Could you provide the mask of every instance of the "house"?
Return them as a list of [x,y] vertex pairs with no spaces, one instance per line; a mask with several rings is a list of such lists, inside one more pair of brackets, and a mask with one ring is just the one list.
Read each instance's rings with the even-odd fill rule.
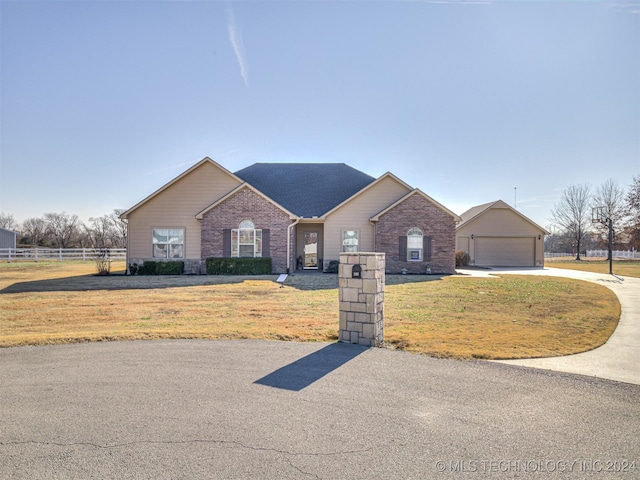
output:
[[419,190],[413,188],[389,172],[376,179],[345,164],[258,163],[233,173],[207,157],[123,213],[120,217],[128,223],[128,265],[146,260],[182,259],[187,273],[203,273],[206,257],[271,257],[273,273],[291,272],[297,269],[326,269],[330,261],[339,259],[340,252],[374,251],[386,253],[386,268],[389,273],[455,273],[455,224],[461,218]]
[[461,214],[462,221],[456,226],[456,250],[468,252],[471,265],[484,266],[542,266],[544,262],[544,236],[550,233],[535,223],[503,201],[499,200],[474,207]]
[[0,228],[0,248],[5,249],[16,249],[16,241],[17,233],[13,231],[4,228]]

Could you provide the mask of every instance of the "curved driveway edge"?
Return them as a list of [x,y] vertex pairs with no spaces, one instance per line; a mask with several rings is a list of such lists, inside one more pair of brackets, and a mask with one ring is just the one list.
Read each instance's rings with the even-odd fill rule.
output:
[[605,344],[591,351],[567,356],[546,358],[507,360],[495,361],[501,363],[591,376],[640,385],[640,279],[632,277],[625,277],[572,270],[545,267],[541,268],[475,270],[477,269],[457,269],[460,274],[476,276],[497,276],[504,274],[558,276],[588,281],[604,285],[615,293],[621,305],[621,316],[617,328]]

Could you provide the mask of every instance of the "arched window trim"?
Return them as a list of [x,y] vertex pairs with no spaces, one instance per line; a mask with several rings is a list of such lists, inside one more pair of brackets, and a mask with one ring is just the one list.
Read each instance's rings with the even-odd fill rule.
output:
[[231,229],[231,257],[262,257],[263,248],[262,229],[255,229],[255,225],[251,220],[245,219],[239,223],[238,229]]
[[424,237],[423,232],[420,228],[416,227],[411,227],[407,233],[407,261],[414,262],[418,262],[423,260],[424,256],[424,252],[423,239]]

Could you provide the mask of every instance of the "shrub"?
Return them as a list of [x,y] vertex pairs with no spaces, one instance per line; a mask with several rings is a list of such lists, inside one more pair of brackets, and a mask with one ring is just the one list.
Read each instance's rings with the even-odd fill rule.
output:
[[455,263],[456,267],[461,267],[466,266],[468,265],[470,261],[470,257],[468,253],[463,251],[456,251],[455,254]]
[[108,249],[104,248],[105,249],[100,249],[96,255],[95,259],[96,267],[98,275],[110,275],[111,263],[110,253]]
[[271,274],[272,268],[272,259],[267,257],[263,258],[252,258],[248,257],[236,258],[212,258],[206,258],[206,270],[208,275],[264,275]]
[[337,260],[331,260],[326,270],[326,273],[338,273],[339,267],[339,261]]
[[181,275],[184,271],[184,261],[170,261],[166,262],[156,261],[144,261],[142,265],[137,265],[137,273],[140,275]]
[[169,261],[167,262],[156,262],[156,275],[180,275],[184,273],[184,261]]

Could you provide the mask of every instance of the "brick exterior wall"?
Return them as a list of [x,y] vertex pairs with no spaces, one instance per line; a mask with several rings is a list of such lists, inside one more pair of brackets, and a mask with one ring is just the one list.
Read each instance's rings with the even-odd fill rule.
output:
[[[287,214],[248,188],[244,188],[205,214],[201,221],[201,253],[203,261],[209,257],[223,257],[223,229],[236,229],[243,220],[249,220],[253,222],[256,229],[270,229],[270,248],[269,255],[272,259],[272,273],[285,273],[287,266],[287,228],[292,222]],[[295,228],[292,228],[292,250],[294,243]]]
[[[431,267],[431,273],[455,274],[455,222],[451,216],[427,200],[419,194],[414,194],[392,209],[381,216],[376,224],[376,251],[386,253],[386,273],[401,273],[404,268],[410,273],[425,274],[427,265]],[[421,229],[424,236],[432,236],[431,260],[417,262],[399,258],[399,236],[405,236],[411,227],[417,227]]]

